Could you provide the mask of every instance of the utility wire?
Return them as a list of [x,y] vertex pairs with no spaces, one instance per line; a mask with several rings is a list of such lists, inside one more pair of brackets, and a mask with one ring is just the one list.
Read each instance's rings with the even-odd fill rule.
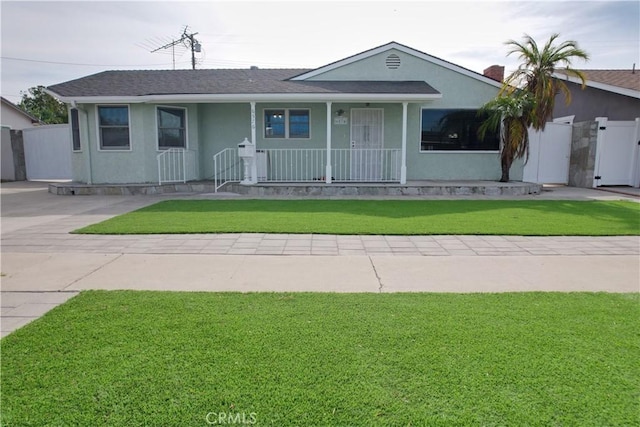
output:
[[[148,66],[171,65],[166,63],[156,64],[98,64],[78,63],[66,62],[50,61],[38,60],[23,58],[4,56],[0,56],[0,59],[6,60],[10,60],[28,62],[41,63],[62,65],[85,66],[112,67],[141,67]],[[186,63],[191,61],[181,61],[182,63]]]

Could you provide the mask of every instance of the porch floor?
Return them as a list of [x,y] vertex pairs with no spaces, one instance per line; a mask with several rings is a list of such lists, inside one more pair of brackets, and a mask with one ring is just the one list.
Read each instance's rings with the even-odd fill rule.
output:
[[[351,196],[366,197],[439,196],[516,196],[542,193],[542,184],[523,182],[471,181],[424,180],[426,181],[411,181],[404,185],[397,183],[307,183],[261,183],[251,186],[242,185],[236,182],[228,182],[216,193],[222,195],[234,194],[258,197],[283,196],[294,197],[347,197]],[[100,184],[92,185],[70,182],[49,184],[49,193],[60,195],[133,195],[215,193],[214,183],[210,181],[193,181],[185,183],[165,184]]]

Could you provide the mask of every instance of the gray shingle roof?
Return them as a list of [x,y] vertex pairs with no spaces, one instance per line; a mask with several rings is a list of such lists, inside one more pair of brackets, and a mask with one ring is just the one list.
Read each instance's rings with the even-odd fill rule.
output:
[[316,94],[346,93],[363,94],[439,94],[439,92],[424,81],[290,81],[289,78],[310,71],[306,69],[212,69],[210,70],[159,70],[107,71],[48,87],[49,90],[63,97],[95,97],[164,95],[213,94],[287,94],[303,93]]

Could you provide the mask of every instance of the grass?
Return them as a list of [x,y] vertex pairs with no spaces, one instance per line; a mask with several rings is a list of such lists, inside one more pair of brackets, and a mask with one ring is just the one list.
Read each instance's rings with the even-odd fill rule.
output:
[[87,291],[2,340],[2,425],[121,425],[204,426],[221,414],[230,419],[276,426],[419,425],[578,425],[582,426],[637,425],[640,408],[639,317],[638,294],[568,293],[443,294],[278,294],[113,292]]
[[77,230],[77,233],[103,234],[228,233],[291,233],[346,234],[425,235],[431,234],[498,235],[640,235],[640,204],[626,201],[508,201],[486,200],[441,200],[437,201],[411,200],[234,200],[175,200],[162,202]]

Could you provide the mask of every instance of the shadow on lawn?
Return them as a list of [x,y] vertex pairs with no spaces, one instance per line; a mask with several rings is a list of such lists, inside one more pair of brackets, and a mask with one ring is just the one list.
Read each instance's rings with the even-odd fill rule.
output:
[[165,201],[74,231],[74,233],[103,234],[173,234],[239,232],[340,234],[388,234],[392,235],[461,234],[556,235],[640,235],[640,204],[624,201],[607,202],[599,201],[511,200],[315,200],[175,200]]
[[538,201],[488,200],[284,200],[172,200],[160,202],[133,212],[182,213],[204,213],[208,212],[225,213],[249,212],[282,213],[335,213],[393,218],[399,219],[404,218],[485,212],[510,209],[528,210],[552,214],[563,214],[609,220],[621,220],[640,229],[640,204],[623,201],[609,202],[587,201],[554,201],[544,200]]

